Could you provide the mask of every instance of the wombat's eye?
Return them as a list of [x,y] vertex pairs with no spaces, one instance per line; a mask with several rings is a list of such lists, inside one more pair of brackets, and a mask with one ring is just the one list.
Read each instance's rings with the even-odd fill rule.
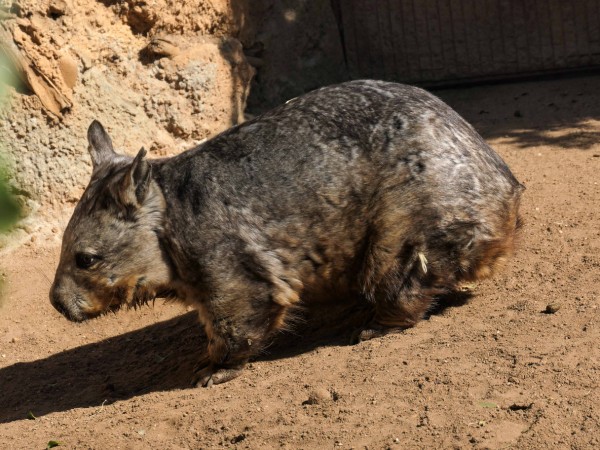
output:
[[77,253],[75,256],[76,263],[79,269],[88,269],[101,259],[97,256],[86,253]]

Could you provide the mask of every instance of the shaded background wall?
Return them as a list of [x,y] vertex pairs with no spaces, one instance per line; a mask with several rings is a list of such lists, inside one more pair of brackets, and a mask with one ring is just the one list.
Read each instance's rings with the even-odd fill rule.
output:
[[256,2],[237,2],[237,18],[243,17],[240,37],[251,58],[256,51],[261,55],[249,102],[250,109],[260,111],[315,87],[347,79],[372,78],[399,81],[432,87],[575,71],[600,67],[600,0],[370,0],[329,0],[276,2],[260,0]]
[[511,77],[546,72],[571,70],[600,65],[600,2],[596,0],[563,1],[555,0],[407,0],[388,1],[333,0],[333,6],[343,34],[342,39],[348,69],[351,77],[386,78],[426,84]]
[[242,0],[231,2],[233,19],[239,26],[237,37],[242,43],[248,60],[256,69],[256,74],[252,82],[248,102],[248,110],[253,113],[262,112],[289,99],[316,88],[348,79],[349,75],[344,59],[344,52],[342,42],[330,0]]

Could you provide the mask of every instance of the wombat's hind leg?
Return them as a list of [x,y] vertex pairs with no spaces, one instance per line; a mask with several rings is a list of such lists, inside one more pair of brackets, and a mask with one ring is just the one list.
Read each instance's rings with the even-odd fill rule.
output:
[[385,264],[385,259],[380,258],[383,267],[388,266],[389,268],[374,287],[369,296],[374,304],[374,315],[370,322],[362,329],[357,331],[353,337],[353,342],[356,343],[392,333],[398,333],[417,324],[432,307],[436,296],[442,293],[446,290],[443,286],[448,284],[439,279],[428,266],[424,254],[410,245],[405,244],[400,251],[392,264]]
[[375,307],[375,314],[371,322],[353,334],[352,343],[357,343],[386,335],[392,333],[398,333],[413,326],[420,321],[433,304],[433,296],[426,293],[409,289],[404,289],[397,295],[395,300],[390,300],[383,297],[385,296],[378,296]]

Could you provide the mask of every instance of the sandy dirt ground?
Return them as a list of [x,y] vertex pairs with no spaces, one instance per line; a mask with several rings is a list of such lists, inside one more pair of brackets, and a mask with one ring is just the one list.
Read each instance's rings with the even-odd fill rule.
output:
[[191,369],[203,352],[204,338],[192,311],[157,301],[155,306],[103,317],[83,324],[71,324],[53,310],[46,296],[59,254],[60,229],[53,235],[34,237],[33,241],[2,257],[3,274],[8,281],[0,314],[0,444],[9,449],[44,449],[52,439],[69,449],[330,448],[355,449],[504,448],[527,449],[554,448],[585,449],[600,448],[600,77],[592,76],[440,91],[436,92],[467,118],[500,153],[527,188],[521,210],[526,223],[518,253],[498,276],[477,285],[470,299],[454,299],[411,330],[352,346],[346,345],[347,332],[327,336],[286,336],[269,354],[252,363],[240,378],[209,389],[189,388]]

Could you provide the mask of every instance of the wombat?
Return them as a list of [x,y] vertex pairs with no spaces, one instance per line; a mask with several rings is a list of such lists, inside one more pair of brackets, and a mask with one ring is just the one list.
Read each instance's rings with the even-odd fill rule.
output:
[[294,307],[328,299],[340,303],[353,296],[372,308],[372,320],[356,334],[358,342],[413,326],[424,316],[438,295],[456,290],[460,284],[487,276],[512,252],[520,222],[518,211],[522,187],[507,166],[470,125],[440,99],[417,87],[365,79],[318,89],[226,131],[188,151],[171,158],[147,160],[144,148],[133,158],[114,152],[110,137],[97,120],[88,129],[89,151],[93,164],[92,177],[64,233],[60,261],[50,295],[51,303],[70,320],[81,321],[122,307],[143,304],[157,297],[175,297],[197,309],[208,338],[208,356],[194,375],[198,385],[208,386],[235,378],[250,358],[258,354],[278,330],[284,329]]

